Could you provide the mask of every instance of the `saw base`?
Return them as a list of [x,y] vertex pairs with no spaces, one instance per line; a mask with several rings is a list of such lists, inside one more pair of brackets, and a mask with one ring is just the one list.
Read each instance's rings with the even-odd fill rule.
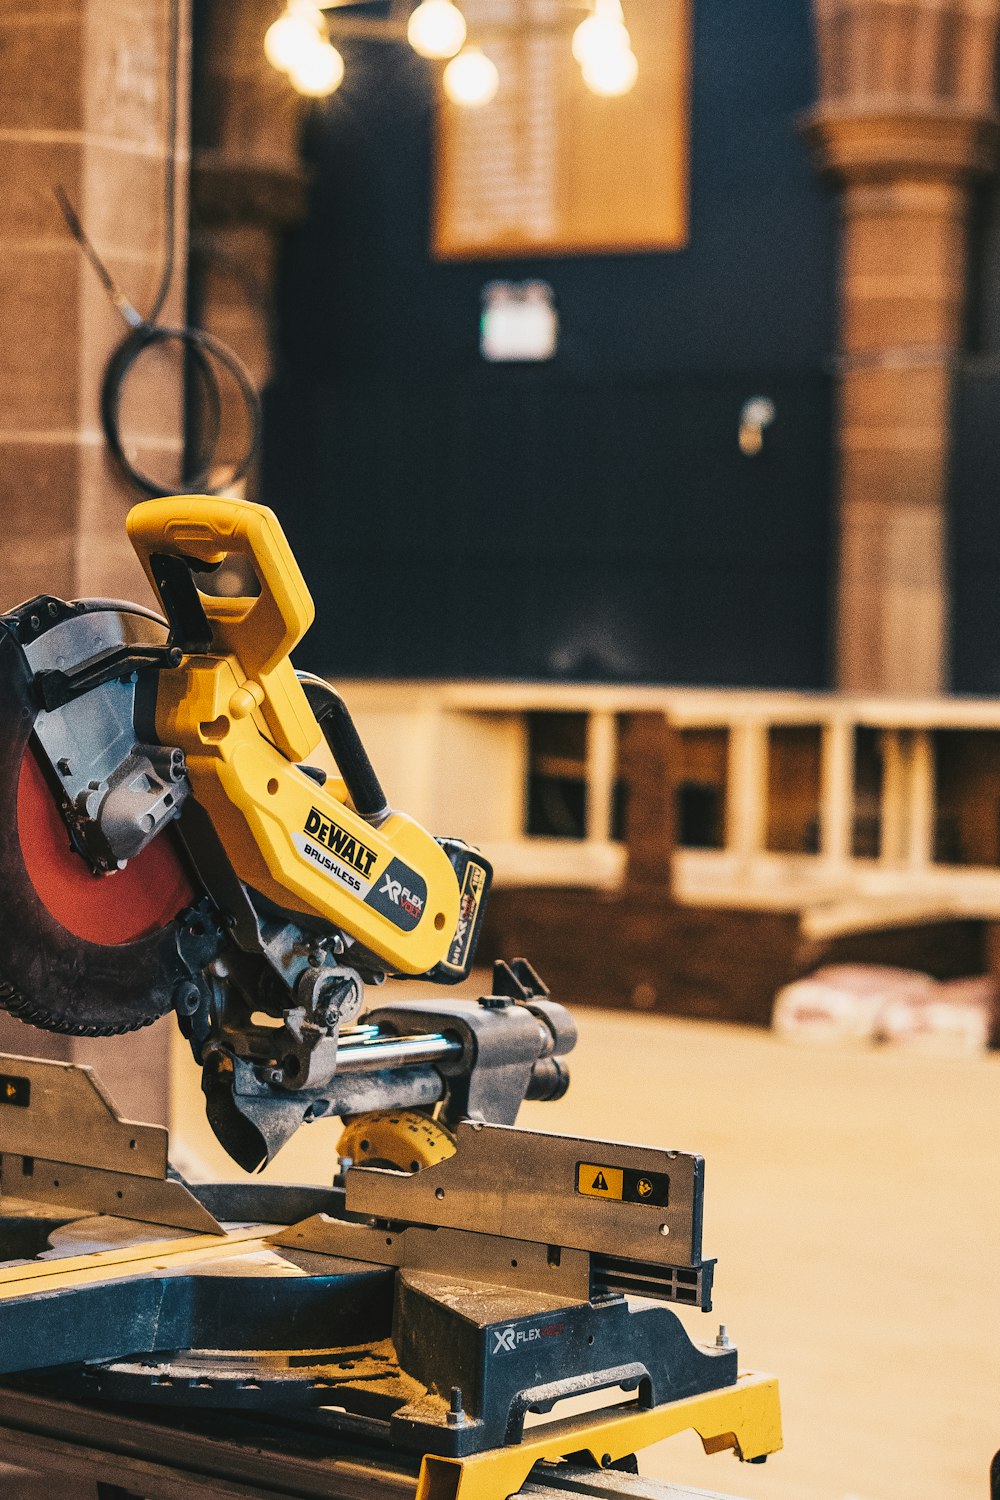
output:
[[[671,1308],[581,1279],[580,1255],[496,1234],[349,1214],[343,1189],[281,1187],[255,1182],[191,1187],[168,1175],[166,1132],[120,1120],[87,1068],[22,1058],[0,1058],[10,1089],[0,1113],[0,1378],[0,1424],[25,1401],[53,1402],[46,1410],[89,1414],[92,1431],[121,1418],[155,1429],[273,1441],[277,1453],[334,1452],[358,1444],[396,1469],[420,1500],[495,1500],[517,1493],[535,1466],[582,1455],[606,1467],[685,1427],[698,1431],[708,1451],[729,1448],[752,1462],[781,1447],[777,1387],[768,1377],[738,1374],[735,1348],[694,1344]],[[583,1395],[595,1409],[566,1418],[561,1403]],[[512,1144],[528,1151],[532,1133],[511,1132]],[[454,1157],[440,1166],[456,1181]]]

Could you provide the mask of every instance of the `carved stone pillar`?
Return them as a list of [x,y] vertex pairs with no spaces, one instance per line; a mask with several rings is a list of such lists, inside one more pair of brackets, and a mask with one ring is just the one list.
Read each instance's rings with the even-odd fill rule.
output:
[[844,690],[933,695],[948,688],[947,474],[953,367],[962,345],[967,286],[967,236],[971,192],[975,179],[993,168],[996,141],[995,56],[1000,0],[815,0],[821,99],[805,127],[821,166],[841,184],[842,247],[840,260],[839,557],[836,635],[837,683]]

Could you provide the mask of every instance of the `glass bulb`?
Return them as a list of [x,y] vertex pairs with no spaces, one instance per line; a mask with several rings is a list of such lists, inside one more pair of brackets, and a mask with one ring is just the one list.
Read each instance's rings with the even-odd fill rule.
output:
[[617,49],[586,59],[582,66],[582,73],[585,84],[595,94],[606,97],[617,97],[625,94],[633,88],[638,77],[639,67],[636,57],[630,50]]
[[609,52],[630,50],[631,44],[630,36],[624,22],[620,0],[596,0],[594,11],[579,24],[572,37],[572,55],[581,66],[590,59],[599,57]]
[[333,93],[340,85],[344,76],[345,67],[343,58],[337,49],[328,42],[317,37],[312,48],[300,55],[289,72],[290,79],[297,92],[310,97],[325,97]]
[[303,6],[290,6],[268,29],[264,38],[264,51],[269,62],[279,71],[287,73],[295,66],[299,58],[307,54],[320,38],[319,25],[320,21],[319,14],[311,5]]
[[410,16],[407,28],[407,36],[411,46],[422,57],[438,60],[454,57],[461,49],[465,41],[467,32],[466,23],[461,11],[449,0],[423,0]]
[[500,78],[496,66],[477,46],[467,46],[449,63],[444,72],[443,85],[447,97],[455,104],[470,107],[478,107],[490,103],[497,94]]

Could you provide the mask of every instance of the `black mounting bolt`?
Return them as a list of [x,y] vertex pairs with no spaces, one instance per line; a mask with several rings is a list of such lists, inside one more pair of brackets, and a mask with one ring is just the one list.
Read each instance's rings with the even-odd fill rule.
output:
[[197,1011],[201,1003],[201,994],[197,985],[192,982],[185,982],[176,987],[173,998],[175,1007],[180,1014],[189,1016]]
[[463,1407],[463,1394],[460,1387],[451,1387],[450,1395],[449,1408],[447,1415],[448,1426],[459,1426],[464,1424],[466,1419]]

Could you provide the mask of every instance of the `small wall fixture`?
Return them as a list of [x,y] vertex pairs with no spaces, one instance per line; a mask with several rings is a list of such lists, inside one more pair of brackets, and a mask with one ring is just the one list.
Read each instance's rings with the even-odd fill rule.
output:
[[738,438],[739,447],[742,454],[748,457],[755,457],[761,453],[764,443],[764,432],[776,419],[776,407],[770,398],[756,395],[745,402],[740,412]]
[[541,362],[554,358],[558,341],[558,318],[551,284],[537,280],[520,283],[499,280],[488,283],[483,289],[480,329],[480,350],[484,359],[494,363]]

